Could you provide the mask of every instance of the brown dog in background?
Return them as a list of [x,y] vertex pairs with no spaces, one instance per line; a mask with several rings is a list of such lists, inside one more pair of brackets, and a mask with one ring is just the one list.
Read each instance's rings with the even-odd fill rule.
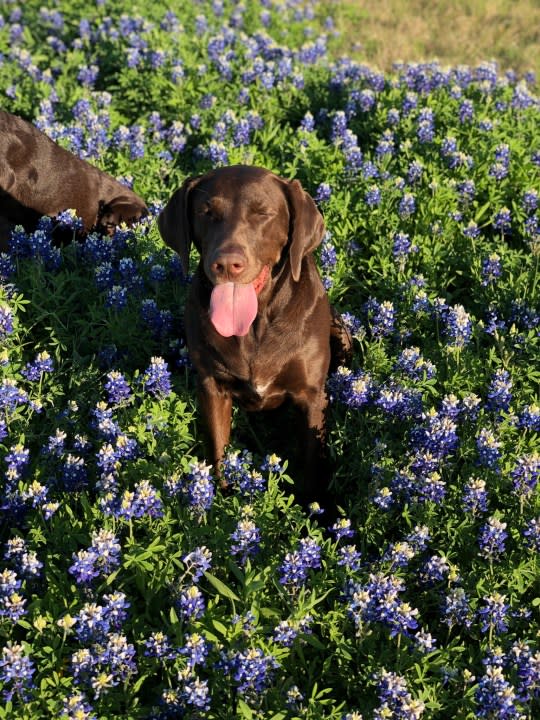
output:
[[350,336],[329,304],[312,252],[322,241],[325,223],[313,200],[296,180],[288,181],[262,168],[241,165],[218,169],[199,177],[189,178],[174,194],[158,218],[158,226],[164,241],[179,254],[184,271],[188,271],[191,242],[200,252],[200,261],[191,286],[185,310],[185,323],[190,357],[198,373],[200,408],[209,433],[211,459],[217,469],[229,442],[233,399],[250,411],[273,409],[289,398],[300,411],[299,438],[304,454],[304,471],[302,481],[297,487],[301,501],[324,500],[328,477],[325,471],[325,417],[327,405],[325,383],[331,360],[331,347],[336,365],[348,358],[351,346]]
[[27,231],[32,231],[42,215],[54,216],[67,209],[74,209],[83,223],[83,234],[96,230],[111,234],[116,226],[123,222],[129,224],[146,214],[147,210],[144,201],[132,191],[107,174],[59,146],[34,126],[19,117],[0,110],[0,250],[7,250],[11,228],[20,223]]

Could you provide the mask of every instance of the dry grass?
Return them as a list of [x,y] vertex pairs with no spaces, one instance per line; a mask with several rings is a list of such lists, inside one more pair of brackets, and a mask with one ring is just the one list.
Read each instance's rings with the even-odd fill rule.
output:
[[513,69],[520,73],[533,70],[540,81],[540,3],[535,0],[411,0],[337,0],[338,29],[342,32],[343,53],[387,71],[395,61],[419,62],[437,59],[443,65],[474,64],[484,60],[496,60],[502,69]]

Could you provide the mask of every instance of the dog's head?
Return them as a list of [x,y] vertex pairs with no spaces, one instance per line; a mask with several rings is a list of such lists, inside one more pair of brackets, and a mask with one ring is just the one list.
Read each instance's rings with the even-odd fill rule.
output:
[[231,281],[243,284],[251,283],[258,278],[264,267],[272,268],[282,257],[283,252],[288,254],[292,276],[295,281],[299,281],[303,257],[320,245],[324,232],[324,221],[313,200],[303,189],[297,180],[288,181],[262,168],[240,165],[216,169],[202,176],[187,179],[179,190],[175,192],[158,218],[158,227],[165,242],[179,254],[184,272],[188,272],[190,247],[192,242],[200,253],[205,274],[213,285]]
[[179,253],[184,273],[188,272],[190,247],[193,242],[200,254],[203,271],[213,287],[210,298],[209,317],[216,331],[224,337],[246,335],[258,311],[258,295],[263,293],[272,270],[281,261],[289,263],[291,276],[296,283],[300,278],[303,258],[320,244],[324,231],[324,222],[314,202],[297,181],[287,181],[262,168],[241,165],[218,169],[199,177],[189,178],[173,196],[158,218],[159,229],[166,243]]
[[97,228],[105,230],[108,234],[112,235],[116,227],[123,223],[130,225],[147,215],[148,210],[143,200],[133,193],[127,194],[117,195],[114,199],[104,202],[100,202],[99,210],[96,225]]

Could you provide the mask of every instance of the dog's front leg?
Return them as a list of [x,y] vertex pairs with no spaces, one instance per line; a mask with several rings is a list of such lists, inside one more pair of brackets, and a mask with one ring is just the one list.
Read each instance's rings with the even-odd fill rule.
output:
[[199,384],[199,406],[206,427],[209,447],[209,456],[219,477],[220,472],[220,464],[223,458],[225,447],[229,444],[231,427],[232,409],[232,397],[230,393],[219,386],[214,377],[205,377]]
[[329,474],[326,456],[326,439],[325,426],[327,402],[326,394],[324,390],[318,393],[310,393],[296,402],[302,418],[301,431],[301,438],[304,456],[304,476],[298,485],[300,492],[300,500],[304,503],[314,501],[318,501],[322,504],[326,499]]

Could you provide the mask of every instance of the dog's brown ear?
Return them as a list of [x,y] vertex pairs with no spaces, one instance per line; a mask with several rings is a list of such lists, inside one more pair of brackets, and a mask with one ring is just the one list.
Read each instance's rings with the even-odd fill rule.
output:
[[304,191],[298,180],[293,180],[288,185],[288,192],[292,227],[291,240],[289,254],[292,276],[294,281],[299,281],[303,257],[314,250],[321,242],[325,232],[324,220],[314,201],[308,193]]
[[160,233],[165,243],[179,254],[183,273],[187,276],[189,269],[189,257],[192,240],[188,210],[189,194],[199,177],[186,178],[182,185],[172,196],[165,207],[160,213],[157,220]]

